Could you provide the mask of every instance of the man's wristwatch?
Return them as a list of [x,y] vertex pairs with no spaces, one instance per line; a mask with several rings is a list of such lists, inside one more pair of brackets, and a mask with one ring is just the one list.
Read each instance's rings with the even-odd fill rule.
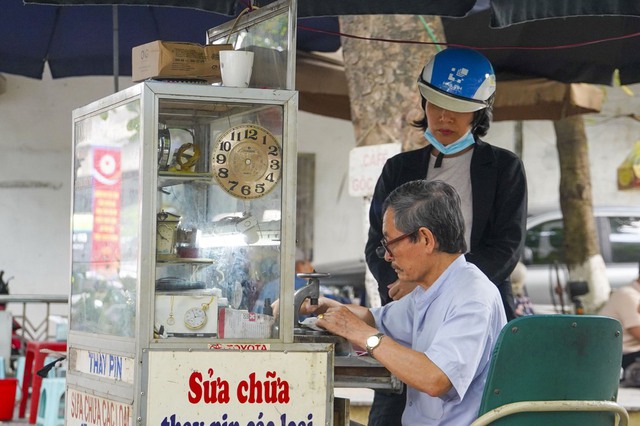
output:
[[366,343],[365,347],[369,356],[375,358],[373,354],[373,350],[378,347],[381,341],[382,337],[386,336],[382,333],[378,333],[370,336],[366,339]]

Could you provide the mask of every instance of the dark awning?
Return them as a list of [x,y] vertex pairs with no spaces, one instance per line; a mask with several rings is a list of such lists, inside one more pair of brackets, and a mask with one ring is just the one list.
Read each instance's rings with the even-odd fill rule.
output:
[[533,0],[490,0],[490,6],[492,15],[491,26],[495,28],[501,28],[520,23],[538,20],[542,20],[562,17],[595,16],[631,16],[640,17],[640,2],[632,0]]
[[[454,0],[406,0],[400,1],[378,0],[297,0],[298,17],[309,17],[351,15],[389,14],[426,15],[450,17],[462,17],[473,11],[490,8],[492,15],[492,27],[504,27],[523,22],[542,19],[573,16],[640,16],[640,2],[631,0]],[[227,15],[232,15],[245,8],[249,2],[245,0],[25,0],[25,3],[35,3],[65,5],[93,4],[98,5],[126,4],[135,5],[151,5],[196,8]],[[269,4],[276,0],[254,2],[257,6]]]
[[[498,74],[498,79],[541,77],[568,83],[576,82],[611,85],[614,71],[619,70],[621,84],[640,83],[640,18],[617,16],[586,16],[562,19],[547,19],[533,21],[498,29],[490,28],[491,14],[489,9],[460,19],[442,18],[447,43],[477,48],[489,58]],[[639,6],[640,2],[629,2]]]
[[[311,17],[349,15],[384,14],[393,14],[430,15],[460,17],[465,16],[474,6],[477,0],[459,0],[453,1],[431,0],[406,0],[402,1],[376,0],[299,0],[297,4],[299,17]],[[105,0],[25,0],[25,3],[33,3],[57,5],[109,5],[118,4],[183,7],[199,9],[232,16],[246,7],[249,2],[240,0]],[[258,1],[254,3],[258,6],[269,4],[274,1]]]

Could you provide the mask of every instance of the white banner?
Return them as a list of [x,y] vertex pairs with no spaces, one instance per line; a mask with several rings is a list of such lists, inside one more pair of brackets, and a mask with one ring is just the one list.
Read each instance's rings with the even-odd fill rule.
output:
[[331,397],[328,381],[329,352],[283,352],[273,351],[229,352],[225,351],[205,352],[184,352],[150,351],[149,356],[149,378],[147,400],[147,426],[207,425],[266,426],[319,426],[328,424],[327,411]]

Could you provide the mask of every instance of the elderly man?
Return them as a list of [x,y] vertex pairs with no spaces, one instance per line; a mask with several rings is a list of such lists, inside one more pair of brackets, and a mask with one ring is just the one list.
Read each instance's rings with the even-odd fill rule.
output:
[[345,338],[355,345],[363,347],[392,373],[408,386],[407,399],[402,419],[402,425],[468,425],[476,418],[488,371],[491,353],[500,330],[507,323],[500,295],[495,285],[475,266],[467,262],[462,254],[466,252],[464,221],[461,211],[459,196],[451,186],[443,182],[418,180],[406,183],[392,192],[383,205],[383,237],[377,252],[393,267],[401,280],[417,282],[418,286],[408,296],[378,308],[368,308],[355,305],[344,305],[326,298],[320,298],[318,306],[305,305],[306,311],[318,314],[317,325]]

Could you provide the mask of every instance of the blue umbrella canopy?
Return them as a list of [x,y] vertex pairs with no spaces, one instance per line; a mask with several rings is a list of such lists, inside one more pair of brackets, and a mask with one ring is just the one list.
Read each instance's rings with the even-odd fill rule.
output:
[[[576,82],[611,84],[614,69],[620,71],[620,80],[624,85],[640,81],[640,1],[616,0],[463,0],[452,1],[432,0],[407,0],[400,2],[380,0],[298,0],[298,50],[332,52],[340,47],[338,15],[369,14],[414,14],[442,16],[447,41],[481,49],[491,60],[500,78],[508,74],[511,78],[542,77],[569,83]],[[118,4],[119,22],[118,73],[122,75],[131,75],[131,47],[157,39],[204,43],[206,30],[231,19],[251,3],[270,4],[273,0],[254,1],[250,0],[25,0],[26,6],[19,0],[4,0],[0,23],[0,71],[39,78],[47,61],[54,77],[81,75],[112,75],[114,51],[112,14],[113,4]],[[84,6],[58,6],[63,4]]]
[[[156,40],[206,43],[206,31],[234,18],[228,15],[183,7],[143,6],[59,6],[36,4],[25,4],[20,0],[3,0],[0,18],[0,72],[41,79],[47,62],[53,78],[95,75],[131,75],[131,51],[133,47]],[[298,50],[336,51],[340,45],[339,36],[328,36],[322,33],[299,31],[298,36]],[[338,32],[338,21],[320,18],[309,18],[305,24],[328,31]],[[114,71],[114,62],[118,69]]]
[[[23,5],[21,0],[6,0],[3,5],[3,12],[0,16],[0,72],[15,74],[41,79],[47,61],[53,78],[87,75],[114,75],[114,32],[113,7],[107,6],[68,7],[38,5]],[[229,17],[213,13],[180,8],[122,6],[118,8],[117,16],[119,68],[116,73],[123,75],[131,75],[131,48],[158,39],[204,43],[206,30],[226,21]]]

